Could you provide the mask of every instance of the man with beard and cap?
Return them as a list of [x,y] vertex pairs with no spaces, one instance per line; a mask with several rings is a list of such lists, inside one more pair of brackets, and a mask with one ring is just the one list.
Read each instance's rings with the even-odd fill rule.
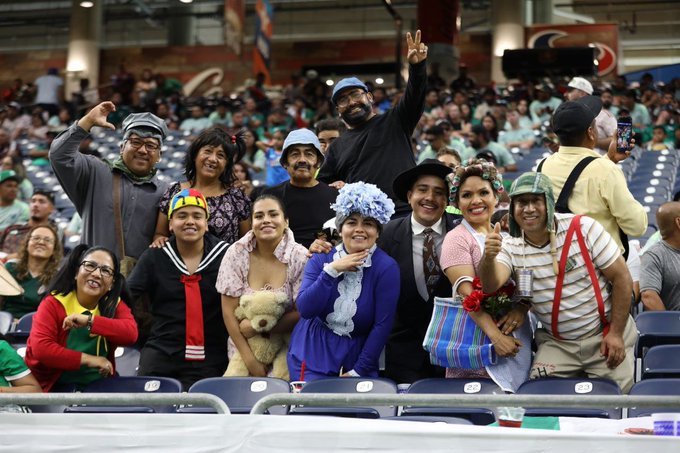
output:
[[415,160],[411,146],[411,136],[423,113],[427,75],[426,70],[427,46],[421,42],[421,33],[419,29],[413,37],[407,32],[409,77],[405,92],[394,108],[382,115],[376,115],[372,109],[373,98],[366,85],[355,77],[343,79],[337,83],[333,90],[332,101],[341,117],[348,126],[348,130],[332,143],[328,150],[324,164],[320,170],[318,179],[339,188],[346,183],[352,183],[362,181],[375,184],[395,202],[395,217],[405,216],[410,210],[408,204],[396,199],[392,189],[392,183],[396,175],[415,166]]
[[78,152],[79,144],[94,126],[115,129],[106,117],[117,109],[112,102],[107,101],[98,105],[54,140],[49,153],[50,162],[61,185],[82,218],[82,231],[81,242],[107,247],[118,254],[120,259],[126,256],[136,259],[151,243],[156,224],[158,204],[166,189],[166,184],[157,179],[155,165],[160,160],[162,142],[169,130],[163,120],[148,112],[129,115],[123,123],[124,138],[120,146],[120,156],[114,162],[106,162],[89,155]]
[[[399,383],[411,383],[423,378],[444,377],[445,369],[431,364],[429,356],[422,346],[426,331],[432,315],[434,297],[451,297],[452,288],[448,279],[438,266],[443,241],[446,234],[460,223],[462,216],[445,213],[448,202],[448,185],[445,177],[452,172],[451,168],[434,159],[426,159],[417,166],[398,175],[393,182],[393,191],[398,199],[410,205],[412,212],[410,216],[394,219],[385,225],[377,244],[399,264],[401,283],[396,315],[386,349],[386,363],[385,376]],[[424,259],[424,248],[427,237],[433,237],[435,272],[429,285],[426,280],[427,269]]]
[[[596,117],[595,122],[597,129],[597,140],[596,147],[604,151],[608,150],[611,140],[615,137],[617,130],[617,121],[613,114],[604,108],[602,108]],[[585,96],[593,95],[593,86],[589,81],[581,77],[573,77],[568,85],[569,90],[566,95],[567,101],[574,101]]]
[[537,348],[530,374],[531,379],[546,377],[579,377],[584,375],[614,380],[624,392],[628,392],[633,383],[634,367],[633,349],[637,339],[635,324],[629,314],[632,280],[616,242],[598,222],[587,216],[556,213],[551,179],[542,173],[529,172],[522,175],[512,184],[509,194],[511,200],[509,213],[510,237],[502,239],[499,223],[486,238],[484,254],[480,266],[480,275],[484,293],[494,292],[512,276],[523,294],[522,303],[529,305],[543,326],[534,332]]
[[558,196],[557,205],[558,212],[568,212],[587,215],[598,221],[614,239],[627,258],[627,235],[641,236],[647,228],[647,215],[643,207],[629,191],[622,170],[615,164],[630,154],[617,152],[616,148],[617,140],[611,140],[607,157],[601,157],[594,149],[597,139],[597,130],[595,120],[602,108],[601,100],[594,96],[583,96],[574,101],[567,101],[559,106],[552,117],[552,129],[559,139],[560,145],[558,152],[551,155],[539,164],[538,171],[546,174],[552,181],[554,193]]
[[318,181],[315,177],[316,172],[324,160],[319,140],[311,130],[303,128],[290,132],[284,142],[280,162],[290,175],[290,179],[278,185],[265,189],[263,193],[275,195],[284,202],[289,221],[289,227],[293,233],[297,243],[309,248],[323,228],[324,222],[336,216],[330,205],[337,199],[338,190]]

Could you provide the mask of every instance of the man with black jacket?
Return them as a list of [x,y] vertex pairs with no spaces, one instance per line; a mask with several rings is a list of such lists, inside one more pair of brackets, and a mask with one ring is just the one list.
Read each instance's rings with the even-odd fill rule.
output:
[[321,168],[317,179],[339,188],[346,183],[351,183],[361,181],[375,184],[395,202],[395,218],[407,215],[410,209],[407,203],[398,200],[392,190],[392,183],[396,175],[415,166],[415,160],[411,146],[411,137],[424,109],[424,104],[427,74],[426,70],[427,46],[421,42],[421,34],[419,29],[414,38],[407,32],[409,71],[409,78],[405,93],[394,108],[382,115],[376,115],[372,109],[373,98],[366,85],[355,77],[343,79],[334,87],[332,101],[341,117],[348,127],[348,131],[335,140],[329,149],[325,162]]
[[[453,170],[435,159],[427,159],[417,166],[398,175],[393,184],[393,192],[398,199],[409,204],[413,211],[410,216],[391,220],[384,228],[378,240],[378,246],[396,260],[400,268],[400,295],[393,327],[386,348],[386,363],[385,376],[399,383],[411,383],[423,378],[444,377],[444,368],[432,365],[428,353],[422,348],[423,340],[432,315],[434,297],[452,297],[452,287],[447,277],[439,268],[439,258],[445,234],[460,223],[462,216],[445,213],[448,200],[448,186],[445,178]],[[427,272],[426,242],[429,237],[433,238],[433,255],[434,272]]]

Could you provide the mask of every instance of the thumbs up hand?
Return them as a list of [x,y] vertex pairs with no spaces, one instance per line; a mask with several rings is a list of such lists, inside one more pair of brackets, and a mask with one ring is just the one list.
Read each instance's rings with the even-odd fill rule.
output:
[[492,260],[497,256],[501,249],[502,239],[500,222],[497,222],[494,227],[494,230],[486,236],[484,254],[486,259]]

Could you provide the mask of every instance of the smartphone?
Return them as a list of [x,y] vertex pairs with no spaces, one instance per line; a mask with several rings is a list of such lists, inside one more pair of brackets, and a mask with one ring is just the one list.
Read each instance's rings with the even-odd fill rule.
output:
[[630,142],[632,138],[633,131],[632,122],[632,118],[628,116],[623,118],[623,116],[618,118],[617,125],[617,152],[624,153],[630,149]]

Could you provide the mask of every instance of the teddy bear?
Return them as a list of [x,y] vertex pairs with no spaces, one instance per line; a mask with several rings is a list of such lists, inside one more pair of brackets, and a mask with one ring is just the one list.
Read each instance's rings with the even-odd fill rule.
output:
[[[239,322],[245,319],[249,319],[254,330],[259,333],[247,340],[254,357],[268,368],[272,369],[271,376],[286,380],[290,380],[287,364],[287,335],[269,333],[285,312],[289,304],[286,294],[280,292],[266,291],[259,291],[251,294],[241,296],[238,306],[235,311],[235,316]],[[224,376],[249,376],[249,371],[240,353],[237,351],[230,360]]]

